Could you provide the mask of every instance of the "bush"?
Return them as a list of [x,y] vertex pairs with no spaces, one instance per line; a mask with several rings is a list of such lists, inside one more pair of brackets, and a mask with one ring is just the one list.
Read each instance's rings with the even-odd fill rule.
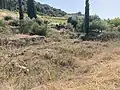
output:
[[95,15],[91,15],[89,18],[90,23],[91,22],[95,20],[101,20],[99,16]]
[[40,26],[38,23],[34,22],[31,27],[31,32],[30,33],[31,35],[35,35],[46,36],[47,34],[47,27],[46,29],[45,25]]
[[115,27],[120,26],[120,18],[117,18],[109,20],[109,23],[114,25]]
[[43,20],[38,18],[34,20],[40,25],[44,24]]
[[8,20],[6,21],[11,20],[14,19],[10,16],[6,16],[5,15],[4,20]]
[[34,21],[28,18],[24,18],[26,19],[20,21],[20,33],[27,34],[29,34],[31,31],[31,27]]
[[34,20],[33,20],[26,18],[25,20],[21,20],[20,22],[21,24],[20,29],[20,33],[26,34],[35,35],[46,36],[47,34],[47,24],[43,24],[39,25],[38,22],[37,22]]
[[5,24],[3,20],[0,20],[0,26],[4,26],[4,24]]
[[117,27],[117,28],[120,33],[120,26]]
[[96,20],[98,19],[94,20],[91,22],[90,23],[90,30],[93,31],[91,30],[96,30],[101,31],[106,29],[108,25],[106,24],[108,23],[102,20]]

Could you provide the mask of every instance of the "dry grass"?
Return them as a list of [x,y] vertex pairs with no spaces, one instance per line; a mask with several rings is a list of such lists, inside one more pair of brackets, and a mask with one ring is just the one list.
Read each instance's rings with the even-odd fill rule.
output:
[[18,18],[19,14],[18,12],[13,12],[6,10],[0,10],[0,19],[4,19],[5,16],[11,16],[15,19]]
[[[55,31],[50,31],[48,37],[37,40],[28,36],[24,35],[21,40],[21,35],[8,35],[12,32],[9,30],[3,31],[3,29],[1,29],[0,39],[1,37],[0,42],[1,43],[3,39],[5,43],[6,42],[10,42],[13,44],[17,44],[10,47],[6,47],[6,43],[0,45],[0,90],[120,90],[120,41],[110,41],[106,42],[90,41],[80,41],[67,38],[70,36],[65,32],[66,33]],[[18,47],[19,43],[22,46]],[[28,37],[30,38],[32,39],[28,39]]]
[[[64,17],[54,17],[46,16],[42,16],[38,15],[38,19],[39,18],[43,20],[49,21],[50,25],[53,24],[54,25],[58,24],[62,24],[67,23],[67,19]],[[13,19],[17,19],[16,18],[18,19],[19,17],[19,13],[18,12],[14,12],[6,10],[0,10],[0,19],[4,19],[5,16],[12,16]],[[24,15],[27,16],[26,12]]]
[[[62,38],[59,33],[55,32],[54,34],[48,37],[44,43],[41,43],[33,45],[25,46],[17,48],[15,47],[11,49],[12,48],[5,48],[3,45],[0,49],[1,49],[0,56],[0,86],[1,90],[119,90],[120,88],[120,73],[119,75],[120,69],[120,60],[119,62],[120,55],[119,57],[120,52],[119,41],[115,42],[114,41],[104,42],[95,42],[87,41],[83,42],[81,41],[78,43],[74,43],[75,40],[67,39]],[[60,40],[57,40],[59,36]],[[54,36],[58,35],[58,37]]]

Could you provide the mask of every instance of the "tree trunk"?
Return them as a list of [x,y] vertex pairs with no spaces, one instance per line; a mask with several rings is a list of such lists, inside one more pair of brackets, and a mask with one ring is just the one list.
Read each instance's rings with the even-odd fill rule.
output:
[[20,20],[24,19],[24,16],[22,6],[22,0],[18,0],[19,8],[19,18]]

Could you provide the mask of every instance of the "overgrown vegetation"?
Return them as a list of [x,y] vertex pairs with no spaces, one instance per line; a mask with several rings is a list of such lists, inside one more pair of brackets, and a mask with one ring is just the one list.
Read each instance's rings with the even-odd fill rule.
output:
[[[96,39],[100,36],[102,35],[104,38],[104,33],[106,37],[106,34],[110,34],[106,32],[110,32],[114,34],[117,32],[118,34],[120,30],[119,29],[119,25],[120,27],[119,22],[119,18],[112,19],[110,20],[111,19],[107,20],[102,20],[99,16],[95,15],[90,15],[89,18],[89,34],[86,36],[89,36],[85,38],[89,38],[88,37],[90,38],[92,35],[92,38],[90,39],[86,39],[88,40],[92,40]],[[68,22],[67,26],[66,27],[68,28],[79,35],[81,35],[80,37],[83,35],[84,37],[83,33],[85,33],[85,28],[84,23],[84,17],[82,16],[71,16],[73,17],[69,17],[67,22]]]
[[[57,9],[50,6],[46,4],[41,4],[40,2],[36,2],[35,0],[35,6],[38,14],[41,15],[45,15],[58,17],[62,16],[61,17],[67,14],[67,13],[61,10],[62,9]],[[14,11],[18,11],[18,0],[0,0],[0,9],[6,9]],[[22,1],[24,12],[27,12],[27,0],[22,0]]]
[[44,23],[44,21],[38,19],[34,19],[32,20],[28,18],[25,19],[20,21],[21,25],[20,23],[21,27],[20,25],[20,33],[32,35],[39,35],[42,36],[40,35],[45,36],[47,35],[48,28],[47,25],[47,23]]

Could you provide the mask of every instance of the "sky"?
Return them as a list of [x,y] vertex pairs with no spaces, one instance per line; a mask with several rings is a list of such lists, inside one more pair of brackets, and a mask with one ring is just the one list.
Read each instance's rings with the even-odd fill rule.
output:
[[[111,18],[120,17],[120,0],[90,0],[90,14],[94,15],[95,14],[99,15],[100,17],[104,19],[105,18]],[[60,9],[69,13],[79,12],[79,11],[83,13],[84,13],[85,0],[37,0],[35,1],[39,1],[44,4],[48,4],[53,7]]]

